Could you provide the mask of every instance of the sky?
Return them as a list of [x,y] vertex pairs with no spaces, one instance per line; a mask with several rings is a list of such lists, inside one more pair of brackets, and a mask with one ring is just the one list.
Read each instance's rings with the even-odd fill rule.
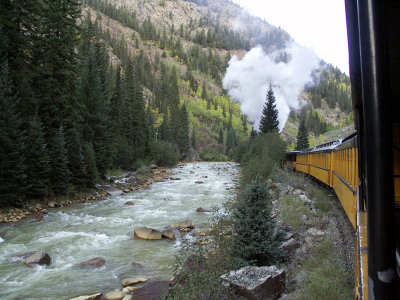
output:
[[266,20],[270,24],[280,27],[288,32],[299,44],[313,49],[320,58],[333,65],[338,67],[347,74],[349,75],[347,35],[344,0],[241,0],[232,0],[242,7],[246,9],[252,14]]

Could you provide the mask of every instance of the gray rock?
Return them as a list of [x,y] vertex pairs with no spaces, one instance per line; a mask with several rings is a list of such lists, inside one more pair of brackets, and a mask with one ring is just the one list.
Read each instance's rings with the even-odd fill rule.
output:
[[281,248],[282,248],[288,252],[294,251],[298,246],[298,244],[296,240],[292,238],[290,238],[290,239],[282,244]]
[[119,300],[123,299],[126,295],[125,293],[117,289],[112,292],[106,294],[105,297],[106,300]]
[[78,267],[82,268],[89,267],[102,267],[105,263],[106,262],[103,258],[97,257],[80,263],[79,264],[75,266]]
[[106,190],[106,191],[108,195],[115,196],[121,196],[123,193],[123,191],[119,189],[112,187],[111,187]]
[[305,195],[299,195],[300,200],[302,200],[304,202],[311,203],[311,200]]
[[209,212],[213,212],[213,211],[209,209],[205,209],[201,207],[200,207],[196,209],[196,212],[201,213]]
[[270,299],[278,299],[285,289],[285,271],[274,266],[254,267],[248,266],[236,271],[232,271],[221,276],[223,281],[223,285],[236,292],[245,298],[253,300]]
[[177,230],[186,229],[193,229],[195,227],[190,220],[186,220],[175,224],[170,225],[166,228],[171,229],[179,229]]
[[39,251],[29,256],[24,260],[24,264],[30,267],[34,266],[35,265],[50,265],[51,263],[51,257],[46,253],[42,251]]

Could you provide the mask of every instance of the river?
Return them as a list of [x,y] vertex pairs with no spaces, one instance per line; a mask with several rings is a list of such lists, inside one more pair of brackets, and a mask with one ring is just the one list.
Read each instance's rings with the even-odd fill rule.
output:
[[[143,226],[161,230],[168,225],[188,219],[198,228],[205,228],[210,221],[210,213],[196,213],[197,207],[210,208],[223,203],[231,193],[238,171],[237,165],[233,163],[187,163],[172,170],[180,180],[167,180],[163,182],[154,183],[146,190],[132,192],[121,196],[109,196],[106,200],[50,210],[41,223],[33,219],[26,219],[15,224],[0,225],[0,299],[27,298],[52,298],[63,299],[100,292],[107,292],[121,287],[121,278],[143,276],[153,279],[171,279],[175,257],[181,245],[181,240],[172,241],[165,239],[158,241],[148,241],[132,238],[133,228]],[[24,265],[22,259],[15,258],[16,255],[31,251],[44,251],[50,254],[52,262],[50,266],[29,268]],[[73,265],[99,256],[106,260],[105,266],[98,268],[78,268]],[[131,263],[140,263],[144,268],[134,268]],[[133,201],[133,206],[123,205],[127,201]],[[204,182],[199,185],[196,181]]]

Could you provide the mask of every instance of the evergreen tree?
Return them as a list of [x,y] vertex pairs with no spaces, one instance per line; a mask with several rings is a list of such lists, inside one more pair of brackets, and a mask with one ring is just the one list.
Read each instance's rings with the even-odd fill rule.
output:
[[179,120],[178,135],[178,148],[183,156],[185,156],[188,154],[190,146],[189,131],[189,125],[187,109],[185,104],[183,104],[180,110]]
[[218,143],[222,145],[224,140],[224,137],[223,128],[221,127],[219,132]]
[[0,206],[9,205],[20,205],[25,193],[25,183],[26,177],[25,172],[26,168],[25,161],[25,148],[24,133],[21,128],[21,123],[16,112],[15,107],[16,98],[11,96],[11,83],[8,79],[7,63],[3,63],[0,67],[0,154]]
[[196,147],[196,132],[194,127],[193,125],[192,132],[192,137],[191,141],[192,147],[195,151]]
[[85,161],[87,178],[86,183],[88,187],[94,187],[96,183],[99,178],[99,173],[96,164],[95,151],[94,153],[93,145],[90,143],[86,143],[84,147],[85,155]]
[[272,87],[271,83],[268,91],[266,99],[266,103],[264,106],[260,122],[260,131],[263,133],[274,131],[279,131],[278,110],[276,109],[275,98],[272,88]]
[[309,148],[308,133],[308,131],[305,123],[305,119],[303,116],[300,121],[300,122],[297,139],[297,145],[296,149],[299,150],[305,149]]
[[268,185],[257,177],[245,189],[242,197],[237,204],[234,211],[233,242],[234,250],[239,257],[247,264],[255,264],[259,266],[272,265],[285,259],[283,251],[280,247],[283,240],[283,233],[275,230],[276,224],[271,216],[272,206],[271,198],[268,192]]
[[71,180],[71,173],[68,167],[68,156],[65,144],[65,141],[63,125],[60,125],[56,135],[54,138],[52,156],[52,168],[53,172],[52,177],[52,185],[53,191],[57,194],[63,194],[69,189]]
[[77,132],[76,127],[74,127],[69,131],[69,135],[67,139],[67,149],[68,155],[69,169],[71,172],[71,183],[78,186],[85,186],[88,177],[86,169],[86,164],[84,154],[84,150],[82,145],[82,141]]
[[43,197],[47,195],[50,189],[49,185],[50,183],[49,179],[51,170],[50,163],[50,158],[43,131],[41,122],[38,120],[31,123],[28,133],[27,140],[26,158],[27,168],[26,172],[27,176],[27,188],[26,195],[33,197]]

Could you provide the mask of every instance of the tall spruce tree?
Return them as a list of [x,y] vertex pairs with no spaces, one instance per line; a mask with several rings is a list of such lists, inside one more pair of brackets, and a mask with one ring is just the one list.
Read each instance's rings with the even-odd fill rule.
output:
[[87,143],[84,145],[85,157],[85,161],[87,178],[86,183],[88,187],[94,187],[96,183],[99,178],[99,173],[96,164],[95,152],[94,151],[93,146],[91,143]]
[[68,191],[70,187],[71,177],[71,173],[68,167],[68,156],[66,147],[65,143],[65,139],[63,125],[60,126],[54,139],[52,153],[52,187],[53,191],[57,194],[62,194]]
[[69,168],[71,172],[71,183],[77,186],[85,186],[88,178],[86,167],[86,163],[84,155],[84,151],[82,143],[82,140],[78,134],[76,127],[69,130],[69,134],[67,138],[67,145]]
[[39,119],[31,122],[27,138],[26,160],[27,166],[26,175],[27,173],[27,190],[26,192],[27,196],[40,198],[46,196],[50,190],[50,180],[49,180],[51,172],[49,151],[45,141],[42,125]]
[[308,130],[307,130],[305,117],[302,117],[300,121],[300,123],[297,138],[297,144],[296,149],[299,150],[305,149],[309,148],[308,134]]
[[234,211],[233,242],[234,250],[238,256],[247,264],[255,264],[259,266],[271,265],[284,260],[284,253],[280,247],[283,240],[283,232],[275,230],[276,224],[274,220],[271,216],[272,206],[271,198],[268,192],[268,185],[257,177],[245,188],[242,198],[238,202]]
[[275,98],[274,93],[272,89],[272,85],[270,83],[269,89],[267,93],[266,102],[263,109],[261,118],[260,123],[260,132],[265,133],[273,131],[279,131],[278,110],[276,109]]
[[3,62],[0,66],[0,165],[0,206],[9,205],[20,205],[25,193],[26,168],[25,159],[25,140],[18,114],[16,113],[15,106],[16,99],[11,95],[12,85],[8,78],[8,70],[7,63]]
[[182,156],[186,156],[189,152],[190,145],[189,130],[189,125],[187,109],[185,104],[183,104],[181,108],[180,107],[178,134],[178,147]]

